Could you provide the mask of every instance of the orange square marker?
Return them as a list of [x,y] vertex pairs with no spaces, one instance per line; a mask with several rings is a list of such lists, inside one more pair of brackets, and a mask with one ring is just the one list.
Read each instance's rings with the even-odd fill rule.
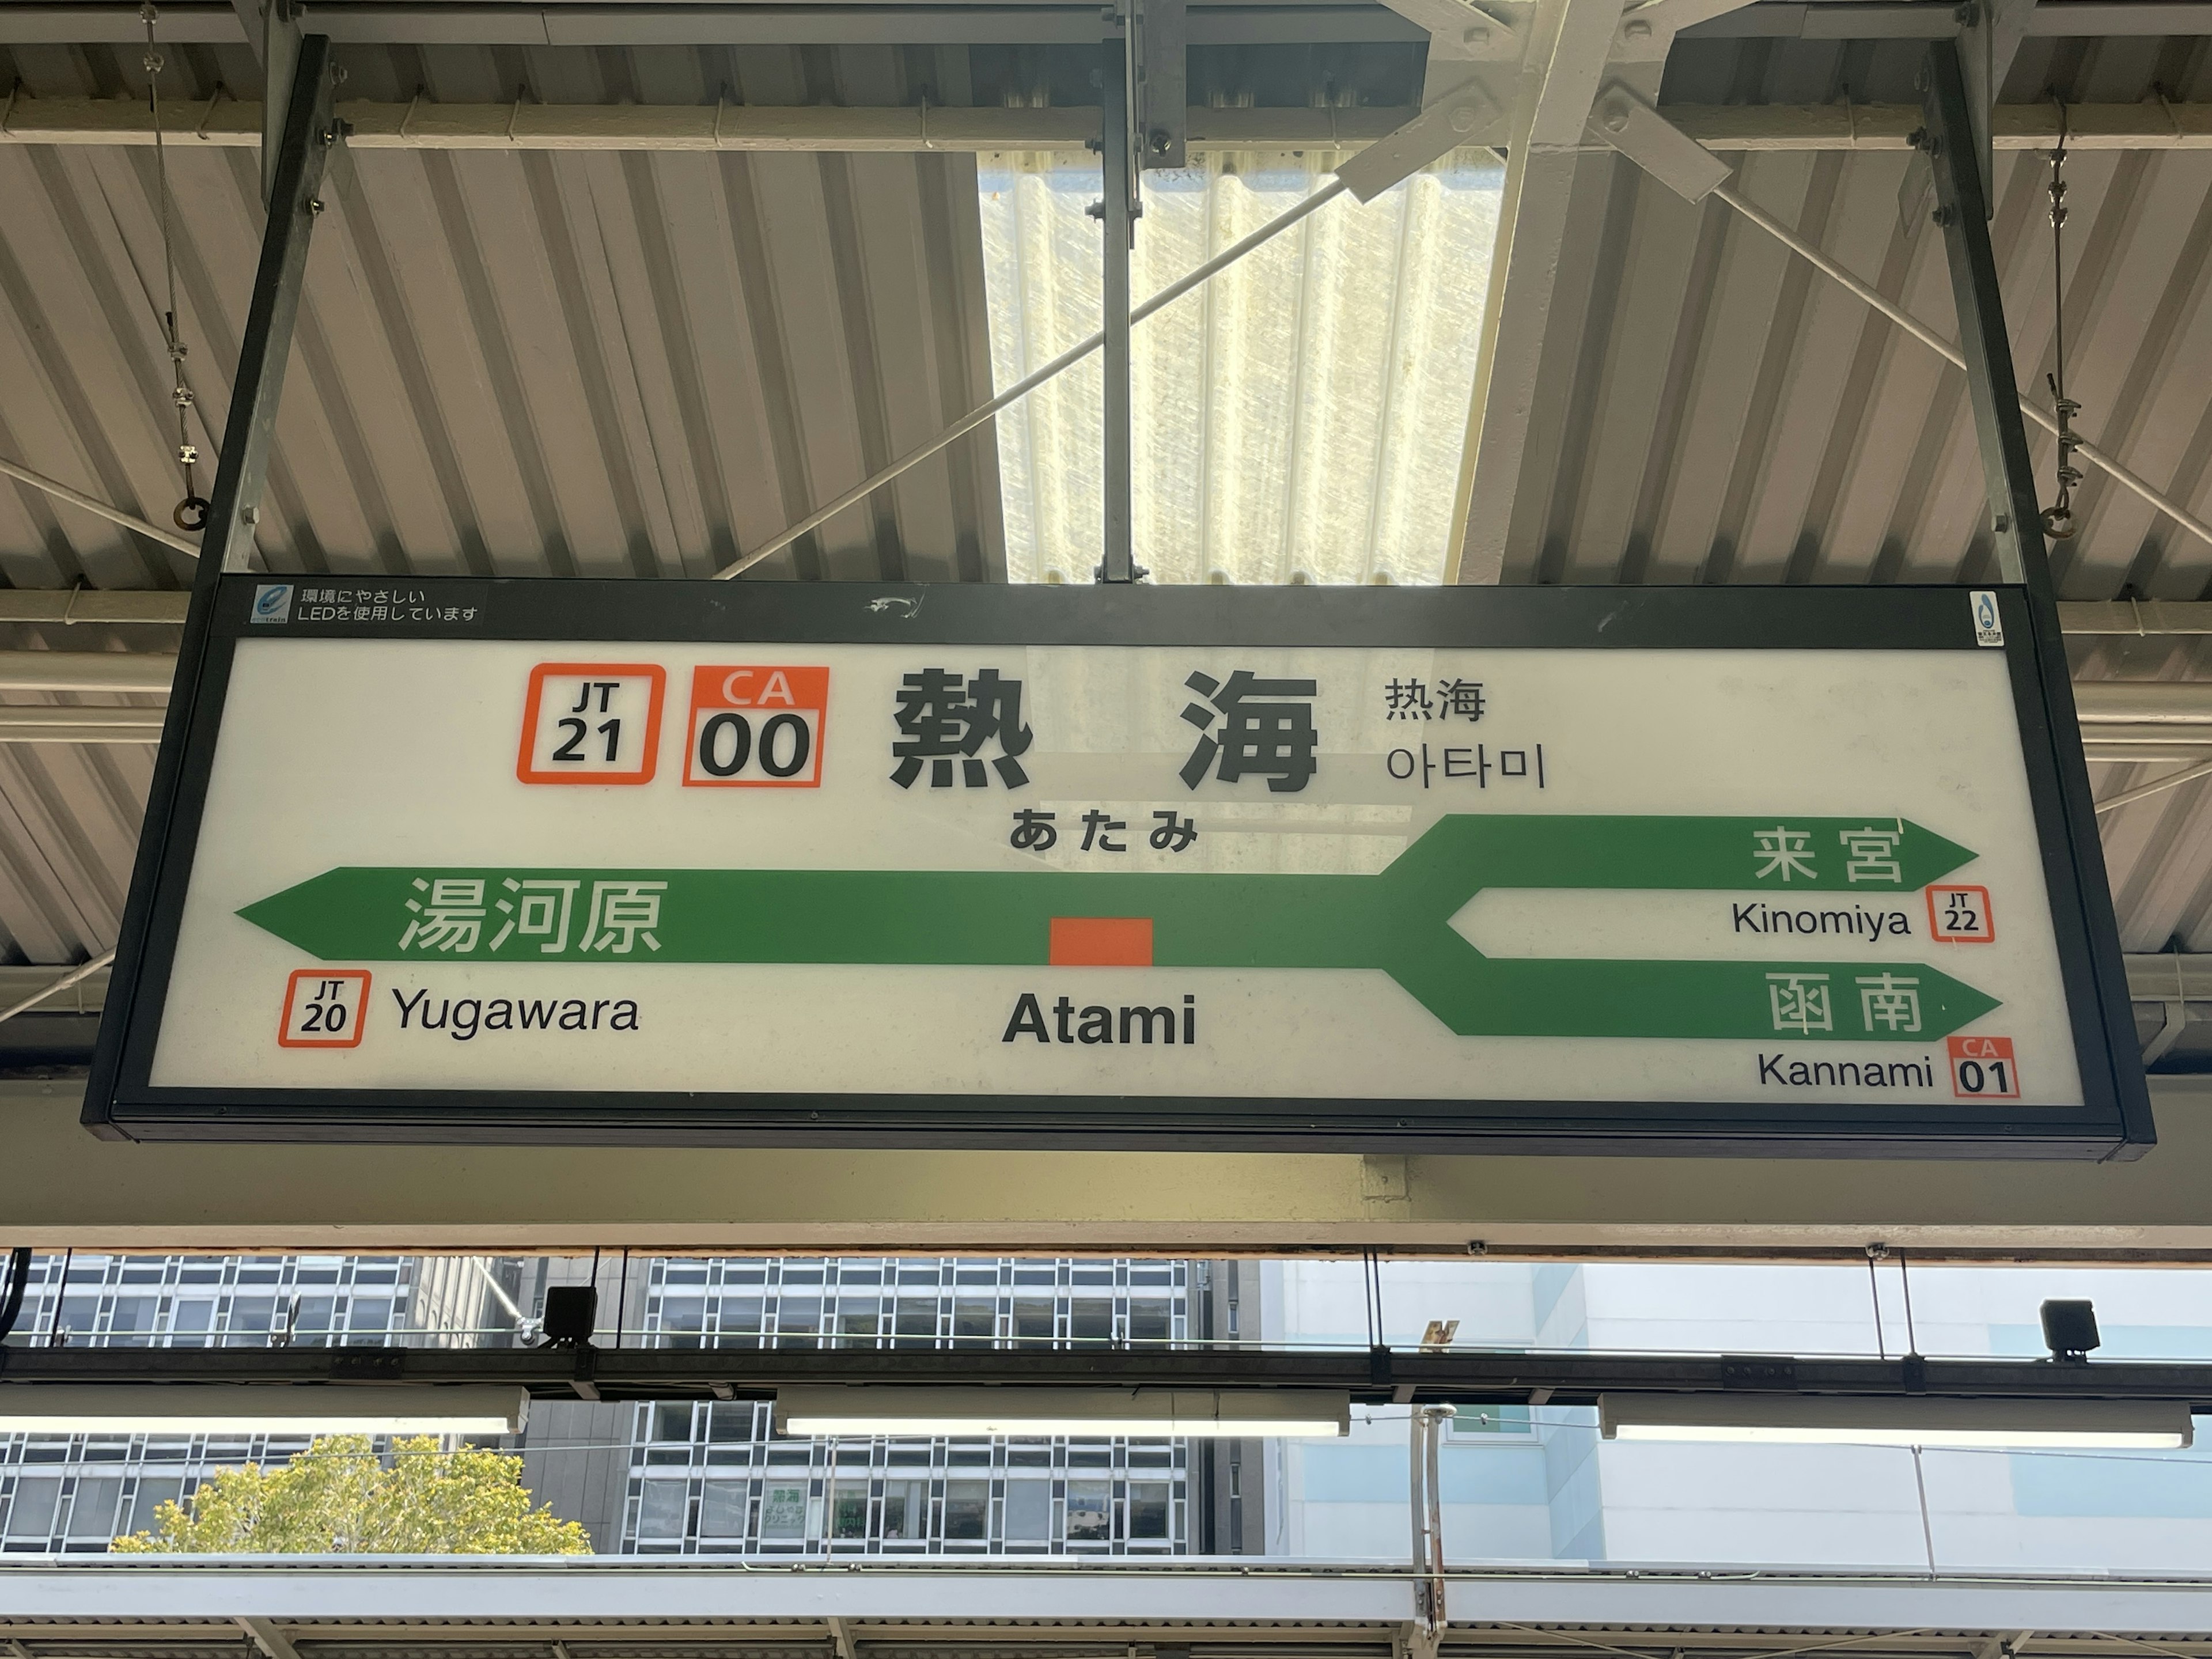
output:
[[295,970],[289,975],[277,1039],[280,1047],[289,1048],[351,1048],[362,1042],[372,975],[363,969],[311,968]]
[[1954,1097],[1962,1099],[2020,1099],[2021,1084],[2011,1037],[1971,1036],[1950,1036],[1947,1041]]
[[1054,917],[1050,921],[1049,965],[1059,966],[1148,967],[1153,965],[1153,922],[1152,918],[1104,918]]
[[536,785],[641,785],[651,781],[656,769],[665,679],[665,670],[652,664],[540,663],[532,670],[526,690],[517,775],[522,783]]
[[1993,910],[1986,885],[1929,885],[1925,893],[1932,941],[1947,943],[1985,943],[1995,941]]
[[699,665],[694,672],[683,786],[689,787],[818,787],[821,781],[830,672],[826,665]]

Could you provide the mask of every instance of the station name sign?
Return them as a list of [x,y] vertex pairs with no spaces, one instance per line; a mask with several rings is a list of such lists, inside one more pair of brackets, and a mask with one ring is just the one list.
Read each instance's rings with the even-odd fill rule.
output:
[[845,1145],[1968,1152],[2107,1157],[2149,1139],[2140,1070],[2109,1038],[2127,1012],[2094,846],[2079,846],[2033,657],[2027,607],[2009,590],[1125,590],[225,577],[218,593],[156,846],[145,855],[87,1113],[98,1127],[132,1136],[742,1141]]

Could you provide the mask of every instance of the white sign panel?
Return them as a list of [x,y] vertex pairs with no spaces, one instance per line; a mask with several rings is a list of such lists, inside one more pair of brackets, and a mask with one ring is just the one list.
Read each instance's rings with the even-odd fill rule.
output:
[[599,1121],[664,1121],[671,1097],[794,1116],[892,1102],[1009,1121],[1043,1103],[1108,1139],[1146,1128],[1475,1132],[1505,1108],[1522,1133],[1626,1108],[1630,1135],[1664,1131],[1668,1113],[1846,1138],[2094,1115],[2079,1027],[2009,653],[1985,648],[1990,596],[1953,592],[1957,648],[1060,642],[948,640],[507,638],[246,623],[228,646],[223,702],[143,1079],[150,1097],[325,1102],[593,1099]]

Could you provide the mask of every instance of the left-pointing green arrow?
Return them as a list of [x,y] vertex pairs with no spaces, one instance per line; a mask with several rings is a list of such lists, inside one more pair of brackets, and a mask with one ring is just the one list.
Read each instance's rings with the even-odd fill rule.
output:
[[[1450,917],[1482,886],[1847,890],[1852,835],[1874,872],[1856,890],[1895,892],[1937,878],[1974,854],[1909,823],[1890,820],[1455,816],[1441,821],[1377,876],[1309,876],[1010,872],[337,868],[243,908],[245,918],[325,961],[709,963],[1043,966],[1107,963],[1173,967],[1373,969],[1387,974],[1458,1035],[1613,1036],[1924,1042],[1959,1029],[1999,1005],[1940,970],[1914,963],[1543,960],[1486,958],[1449,927]],[[1121,923],[1107,955],[1088,953],[1098,922]]]

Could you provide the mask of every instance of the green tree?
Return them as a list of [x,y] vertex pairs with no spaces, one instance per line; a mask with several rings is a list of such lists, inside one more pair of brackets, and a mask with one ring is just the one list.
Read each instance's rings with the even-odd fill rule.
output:
[[188,1507],[170,1501],[159,1506],[154,1530],[117,1538],[112,1547],[118,1553],[410,1554],[579,1554],[591,1553],[589,1537],[581,1524],[556,1518],[547,1505],[532,1510],[520,1456],[470,1447],[447,1452],[434,1437],[396,1439],[388,1462],[379,1456],[366,1435],[319,1437],[283,1468],[266,1469],[254,1464],[218,1471],[191,1495]]

